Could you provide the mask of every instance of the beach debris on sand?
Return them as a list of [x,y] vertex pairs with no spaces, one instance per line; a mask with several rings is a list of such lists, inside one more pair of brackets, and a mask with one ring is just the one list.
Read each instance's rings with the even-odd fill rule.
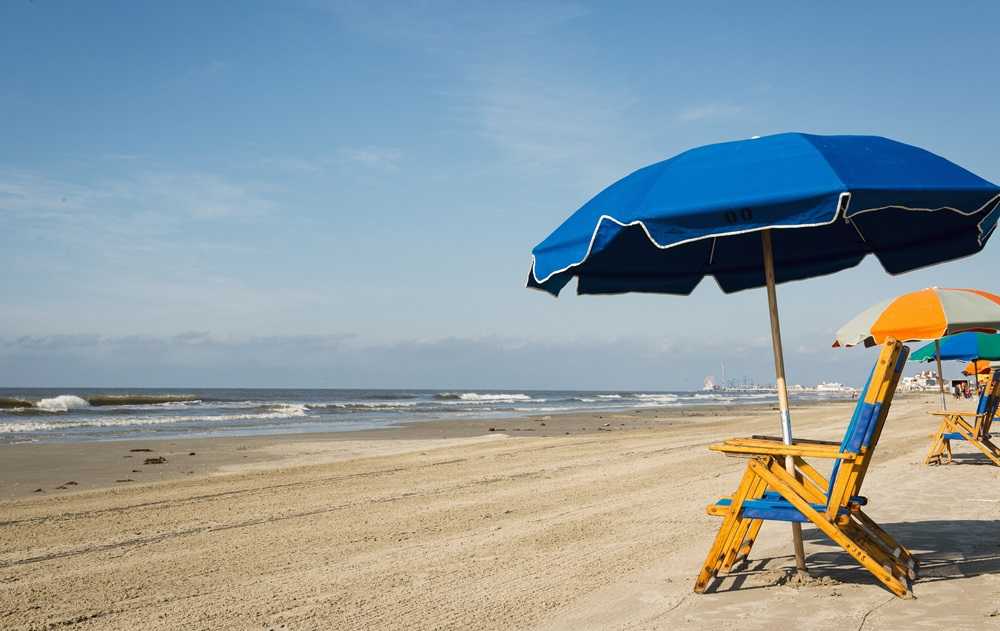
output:
[[162,456],[158,456],[156,457],[151,457],[144,460],[144,465],[150,465],[163,464],[167,462],[166,458]]
[[146,448],[135,448],[128,450],[131,452],[152,452],[153,450],[154,449]]

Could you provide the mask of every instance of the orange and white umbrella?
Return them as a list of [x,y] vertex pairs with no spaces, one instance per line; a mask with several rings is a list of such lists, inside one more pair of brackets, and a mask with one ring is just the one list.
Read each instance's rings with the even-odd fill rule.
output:
[[993,333],[1000,331],[1000,296],[976,289],[950,289],[934,287],[902,295],[877,304],[861,313],[838,330],[833,346],[852,346],[863,343],[866,347],[881,344],[890,336],[902,341],[937,340],[944,336],[966,331]]
[[934,340],[939,386],[943,408],[946,404],[940,354],[940,337],[967,331],[994,333],[1000,332],[1000,296],[984,291],[972,289],[947,289],[934,287],[902,295],[878,304],[864,311],[838,330],[833,346],[852,346],[863,343],[866,347],[880,344],[890,337],[903,341]]

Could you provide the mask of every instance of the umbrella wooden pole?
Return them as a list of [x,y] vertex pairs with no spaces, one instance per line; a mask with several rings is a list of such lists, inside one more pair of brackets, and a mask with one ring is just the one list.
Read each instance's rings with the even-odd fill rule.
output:
[[[762,235],[762,243],[765,277],[767,290],[776,380],[776,385],[783,441],[787,445],[792,443],[791,425],[782,348],[775,284],[775,277],[771,233],[771,230],[763,230]],[[802,572],[806,570],[801,528],[801,524],[792,521],[793,543],[797,570]],[[790,474],[797,477],[793,459],[786,456],[786,467]]]
[[946,410],[946,399],[942,367],[941,356],[940,339],[935,339],[935,353],[938,377],[939,388],[942,404],[942,410]]

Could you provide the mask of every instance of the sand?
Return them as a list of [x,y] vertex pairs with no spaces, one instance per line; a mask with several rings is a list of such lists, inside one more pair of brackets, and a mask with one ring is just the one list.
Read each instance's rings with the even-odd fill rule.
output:
[[[791,565],[788,525],[767,524],[747,568],[708,595],[694,595],[690,588],[719,522],[703,512],[706,503],[733,490],[745,463],[706,450],[711,442],[733,436],[775,432],[776,418],[770,409],[704,411],[690,416],[666,410],[499,421],[426,424],[363,434],[267,437],[4,447],[0,468],[4,499],[0,504],[0,629],[80,628],[85,629],[734,629],[796,627],[802,629],[1000,629],[1000,469],[964,449],[959,464],[929,468],[920,464],[935,422],[924,412],[934,406],[932,396],[898,398],[866,483],[871,515],[915,551],[923,566],[911,601],[895,598],[813,529],[805,528],[808,561],[815,578],[802,586],[786,582],[786,569]],[[842,403],[795,410],[798,436],[837,440],[851,409]],[[133,466],[139,457],[166,457],[165,464]]]

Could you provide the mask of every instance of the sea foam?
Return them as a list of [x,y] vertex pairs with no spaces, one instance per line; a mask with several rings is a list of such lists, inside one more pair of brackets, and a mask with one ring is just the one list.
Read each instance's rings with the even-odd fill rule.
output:
[[80,409],[90,407],[89,402],[81,397],[73,395],[60,395],[55,397],[42,399],[35,404],[35,408],[51,412],[67,412],[74,409]]
[[439,400],[448,400],[470,402],[507,402],[530,401],[533,399],[528,395],[519,393],[512,394],[502,393],[482,393],[471,392],[455,393],[445,392],[434,396]]

